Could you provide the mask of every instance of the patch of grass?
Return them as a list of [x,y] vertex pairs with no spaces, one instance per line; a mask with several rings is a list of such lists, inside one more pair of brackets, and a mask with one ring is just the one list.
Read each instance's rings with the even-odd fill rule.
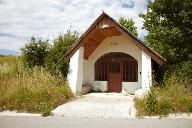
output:
[[36,67],[32,69],[25,69],[21,63],[19,58],[16,58],[19,60],[15,61],[8,61],[8,59],[5,59],[4,63],[0,62],[0,111],[7,110],[15,110],[24,112],[41,113],[45,116],[50,114],[51,110],[52,110],[59,105],[70,100],[73,96],[70,89],[69,90],[68,84],[64,78],[60,75],[54,75],[50,74],[47,70],[41,67]]
[[147,109],[149,114],[153,115],[156,111],[158,106],[157,104],[158,102],[156,96],[153,92],[150,92],[146,98],[146,109]]
[[188,108],[189,112],[192,113],[192,100],[190,103],[189,101]]
[[137,110],[137,116],[147,116],[156,115],[165,116],[169,114],[170,113],[187,113],[192,112],[192,92],[181,83],[179,82],[178,81],[179,78],[175,78],[176,76],[172,75],[174,76],[172,76],[164,82],[166,84],[162,86],[157,87],[159,86],[152,87],[151,91],[148,95],[143,98],[136,98],[134,99],[135,103],[135,106]]
[[165,116],[172,112],[172,107],[173,105],[170,100],[164,99],[160,99],[158,103],[158,111],[156,112],[158,115],[162,115]]
[[135,107],[137,111],[137,116],[139,117],[143,117],[141,116],[147,115],[147,111],[145,110],[147,110],[146,103],[146,98],[141,99],[143,98],[134,98],[135,106]]

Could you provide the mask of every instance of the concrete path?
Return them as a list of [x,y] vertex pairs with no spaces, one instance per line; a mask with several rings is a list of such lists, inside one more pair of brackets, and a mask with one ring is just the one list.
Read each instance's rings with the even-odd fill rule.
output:
[[83,118],[67,117],[57,116],[41,117],[35,116],[37,117],[17,117],[13,116],[15,117],[0,117],[0,128],[191,128],[192,126],[192,119],[166,119],[168,118],[162,119],[148,119],[128,118],[116,118],[118,119],[110,118],[103,118],[105,119],[97,118]]
[[72,117],[82,117],[101,118],[131,118],[135,117],[135,111],[134,104],[133,100],[134,96],[117,93],[92,93],[85,95],[76,99],[72,101],[62,105],[53,110],[52,113],[57,116]]

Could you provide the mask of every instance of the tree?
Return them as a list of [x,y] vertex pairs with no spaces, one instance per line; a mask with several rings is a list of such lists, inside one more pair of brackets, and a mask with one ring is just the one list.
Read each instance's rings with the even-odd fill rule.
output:
[[142,27],[148,31],[148,35],[146,37],[145,42],[152,47],[157,51],[163,55],[167,60],[167,64],[173,65],[178,64],[179,64],[184,61],[188,61],[192,53],[192,8],[192,1],[190,0],[156,0],[152,3],[148,3],[148,10],[146,14],[142,14],[140,15],[144,20],[144,27]]
[[26,47],[21,48],[22,54],[22,56],[23,62],[26,67],[30,67],[31,68],[35,66],[44,66],[45,59],[49,51],[49,44],[47,39],[43,39],[41,38],[35,39],[35,37],[32,37],[29,42],[24,46]]
[[124,17],[120,17],[119,19],[119,23],[123,26],[135,36],[137,37],[138,36],[137,27],[135,26],[135,22],[131,19],[125,19]]
[[69,30],[63,35],[59,35],[53,42],[53,44],[47,57],[46,56],[46,60],[45,64],[48,69],[51,73],[58,73],[60,72],[64,75],[62,76],[66,76],[68,72],[69,65],[68,61],[64,56],[67,51],[72,45],[74,43],[75,43],[78,38],[78,35],[76,31],[73,31]]
[[[144,20],[144,26],[143,28],[147,30],[148,34],[145,39],[145,43],[150,46],[157,51],[166,58],[166,63],[164,66],[164,70],[167,71],[167,75],[173,75],[170,73],[176,73],[178,77],[177,81],[183,81],[183,83],[190,82],[187,85],[191,86],[192,82],[192,64],[191,66],[192,60],[192,1],[190,0],[156,0],[153,2],[148,4],[147,14],[140,14],[140,15]],[[167,78],[170,76],[166,77]]]

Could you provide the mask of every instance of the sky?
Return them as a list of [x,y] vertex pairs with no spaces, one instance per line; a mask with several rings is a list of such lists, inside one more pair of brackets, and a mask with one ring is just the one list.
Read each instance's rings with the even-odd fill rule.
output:
[[143,19],[139,18],[138,14],[146,12],[147,6],[147,0],[0,0],[0,49],[5,49],[17,51],[33,36],[38,37],[42,37],[47,38],[51,40],[55,38],[58,34],[67,32],[65,31],[71,27],[73,30],[77,30],[81,35],[91,24],[102,12],[102,10],[112,17],[117,20],[122,16],[128,18],[132,18],[135,22],[139,34],[139,38],[143,38],[147,33],[146,31],[141,29],[143,23]]

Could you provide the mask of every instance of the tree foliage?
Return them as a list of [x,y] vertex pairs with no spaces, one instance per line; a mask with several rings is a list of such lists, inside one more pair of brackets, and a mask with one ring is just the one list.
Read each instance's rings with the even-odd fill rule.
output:
[[24,46],[26,47],[21,48],[22,54],[23,62],[26,67],[28,67],[32,68],[36,66],[42,66],[47,68],[47,70],[53,74],[57,74],[62,73],[64,77],[67,75],[69,66],[69,62],[68,61],[64,56],[67,51],[78,38],[78,35],[76,31],[74,31],[68,30],[65,34],[61,35],[61,34],[53,40],[53,45],[49,45],[48,40],[46,39],[40,38],[36,39],[35,37],[32,37],[30,41]]
[[43,39],[41,38],[35,39],[35,37],[32,37],[29,42],[24,46],[26,47],[21,48],[23,61],[25,66],[28,67],[33,68],[31,67],[38,66],[44,66],[45,59],[49,52],[49,44],[47,39]]
[[191,65],[192,59],[192,1],[190,0],[156,0],[153,2],[148,4],[147,14],[140,14],[140,15],[144,20],[144,26],[143,28],[147,30],[148,34],[145,39],[145,43],[150,46],[158,52],[164,57],[166,58],[166,61],[165,68],[168,72],[170,75],[172,71],[177,73],[177,75],[181,75],[180,79],[182,79],[186,82],[185,78],[186,79],[192,83],[192,63]]
[[138,36],[137,27],[135,26],[135,22],[131,19],[127,19],[123,17],[120,17],[119,19],[119,23],[123,26],[135,36],[137,37]]
[[192,52],[192,1],[190,0],[156,0],[152,3],[148,3],[148,10],[146,14],[141,14],[140,16],[145,19],[144,20],[144,28],[149,32],[146,38],[145,42],[156,50],[164,56],[169,64],[174,64],[189,60],[189,56]]
[[61,72],[64,76],[66,76],[68,72],[69,63],[68,62],[64,56],[67,51],[78,38],[78,35],[76,31],[74,31],[68,30],[64,35],[60,35],[53,41],[53,45],[52,45],[48,55],[46,58],[46,60],[45,64],[49,71],[53,73],[57,73]]

